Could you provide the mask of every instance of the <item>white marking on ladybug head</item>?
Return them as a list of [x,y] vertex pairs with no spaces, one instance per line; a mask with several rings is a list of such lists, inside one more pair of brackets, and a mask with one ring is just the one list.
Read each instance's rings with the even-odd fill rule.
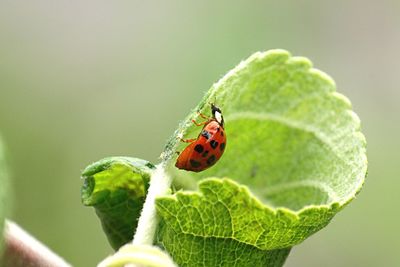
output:
[[214,118],[215,116],[216,121],[220,124],[222,124],[223,118],[222,120],[222,115],[219,111],[215,111]]

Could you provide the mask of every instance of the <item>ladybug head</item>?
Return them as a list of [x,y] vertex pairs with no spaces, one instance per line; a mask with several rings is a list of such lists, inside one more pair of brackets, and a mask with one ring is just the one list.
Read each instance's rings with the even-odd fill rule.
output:
[[224,126],[224,120],[223,118],[221,109],[213,104],[212,102],[211,104],[211,111],[214,119],[222,126]]

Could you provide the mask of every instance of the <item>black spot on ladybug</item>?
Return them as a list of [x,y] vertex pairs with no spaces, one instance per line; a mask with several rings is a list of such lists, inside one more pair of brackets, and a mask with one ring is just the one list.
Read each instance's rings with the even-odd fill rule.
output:
[[217,130],[218,133],[220,131],[220,127],[218,127]]
[[213,149],[216,149],[219,143],[217,141],[213,140],[212,141],[211,139],[210,144]]
[[220,149],[222,152],[225,148],[225,143],[221,143],[220,145]]
[[196,152],[201,153],[203,152],[204,148],[201,144],[197,144],[194,149]]
[[221,136],[224,136],[224,132],[222,130],[220,133]]
[[195,160],[191,159],[190,162],[190,163],[193,168],[197,168],[201,166],[201,163]]
[[211,155],[207,160],[207,164],[210,165],[215,162],[216,157],[214,156],[216,155]]
[[201,135],[207,139],[210,139],[211,135],[207,130],[202,130]]
[[207,149],[204,153],[203,151],[202,157],[207,157],[207,156],[209,152]]

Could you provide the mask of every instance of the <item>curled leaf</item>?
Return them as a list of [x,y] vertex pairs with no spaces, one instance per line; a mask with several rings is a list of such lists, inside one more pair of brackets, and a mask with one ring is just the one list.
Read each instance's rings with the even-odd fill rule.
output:
[[103,229],[112,247],[116,250],[131,240],[132,240],[137,224],[137,220],[142,209],[149,184],[151,174],[155,168],[153,164],[140,159],[124,157],[109,157],[94,163],[89,166],[84,170],[82,175],[84,182],[81,193],[83,204],[87,206],[93,206],[97,214],[101,221]]

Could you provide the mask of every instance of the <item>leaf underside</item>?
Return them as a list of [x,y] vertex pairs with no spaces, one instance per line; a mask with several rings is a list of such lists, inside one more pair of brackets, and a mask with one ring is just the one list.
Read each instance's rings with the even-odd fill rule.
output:
[[[351,104],[344,96],[336,92],[333,80],[321,71],[312,68],[310,60],[300,57],[291,57],[287,51],[273,50],[261,53],[256,53],[229,72],[209,90],[201,102],[185,120],[168,143],[163,155],[168,165],[168,172],[182,188],[194,189],[199,180],[199,192],[178,192],[172,197],[162,197],[157,200],[157,207],[162,220],[158,239],[180,266],[281,266],[291,247],[327,225],[334,215],[355,197],[363,184],[367,166],[365,137],[361,134],[359,119],[351,109]],[[227,143],[224,155],[216,165],[206,171],[195,173],[179,170],[174,167],[174,151],[183,149],[185,145],[178,142],[176,136],[183,133],[185,139],[196,137],[201,129],[190,123],[192,119],[200,121],[196,111],[210,115],[209,103],[216,100],[224,115]],[[220,181],[216,178],[203,180],[208,177],[229,177]],[[220,262],[220,265],[209,265],[207,261]]]
[[111,157],[99,161],[87,167],[83,173],[84,183],[81,194],[83,204],[87,206],[93,206],[102,224],[103,229],[112,247],[116,250],[131,240],[132,240],[137,224],[137,220],[141,212],[149,184],[150,177],[155,167],[150,163],[146,161],[134,158],[122,157]]

